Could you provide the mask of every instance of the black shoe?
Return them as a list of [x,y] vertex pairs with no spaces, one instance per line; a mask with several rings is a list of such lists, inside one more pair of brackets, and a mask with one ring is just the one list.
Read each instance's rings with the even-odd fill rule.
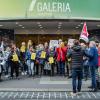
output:
[[4,80],[0,79],[0,83],[1,82]]
[[89,91],[90,92],[95,92],[99,91],[95,88]]
[[100,82],[97,82],[97,87],[100,91]]
[[72,78],[72,76],[68,76],[68,79]]

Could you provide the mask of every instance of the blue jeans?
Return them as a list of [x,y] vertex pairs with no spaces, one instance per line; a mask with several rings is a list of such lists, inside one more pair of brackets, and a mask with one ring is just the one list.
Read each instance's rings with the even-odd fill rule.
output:
[[96,66],[90,66],[91,75],[92,81],[92,87],[95,89],[97,87],[96,80]]
[[34,62],[30,60],[27,60],[28,72],[29,75],[34,75],[35,71],[34,73]]
[[[79,93],[81,90],[82,82],[83,74],[82,70],[72,69],[72,83],[73,91],[75,94],[78,90]],[[76,82],[77,81],[79,82]]]
[[60,61],[58,63],[58,73],[61,75],[65,75],[65,63],[66,62]]
[[85,66],[83,66],[84,74],[84,78],[86,78],[86,80],[89,76],[89,66],[87,65]]

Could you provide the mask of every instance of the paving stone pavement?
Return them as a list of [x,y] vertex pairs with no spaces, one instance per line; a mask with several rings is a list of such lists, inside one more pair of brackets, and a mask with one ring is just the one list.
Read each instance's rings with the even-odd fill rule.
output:
[[87,88],[91,83],[91,81],[90,80],[86,81],[83,81],[82,89],[82,93],[81,94],[74,97],[72,96],[71,95],[70,91],[72,91],[71,79],[67,79],[66,77],[58,77],[60,76],[52,77],[46,77],[42,76],[44,77],[38,78],[37,77],[33,79],[34,78],[22,78],[19,80],[14,79],[12,80],[5,80],[2,82],[0,82],[0,100],[73,100],[71,99],[76,100],[80,100],[78,99],[85,100],[89,100],[87,99],[94,100],[100,100],[100,92],[94,92],[96,93],[88,92],[88,88]]
[[[41,91],[39,90],[44,91],[71,91],[72,89],[72,80],[67,78],[68,77],[62,77],[58,76],[52,77],[44,77],[44,76],[40,78],[35,77],[34,79],[32,78],[27,78],[29,77],[23,78],[22,78],[19,80],[15,79],[11,80],[5,80],[1,82],[0,83],[0,88],[1,92],[3,90],[8,90],[6,91],[10,90],[12,91],[16,90],[19,91],[17,90],[24,91],[22,90],[26,91],[24,90],[29,91],[34,91],[32,90],[37,91]],[[87,90],[88,92],[88,88],[87,87],[91,84],[90,80],[86,81],[83,81],[82,90],[85,91]]]
[[74,99],[78,100],[82,99],[80,100],[89,100],[87,99],[92,100],[100,100],[100,92],[94,92],[96,93],[90,92],[83,92],[80,94],[76,96],[71,96],[70,92],[29,92],[31,91],[23,92],[25,91],[20,92],[16,91],[18,92],[12,92],[14,91],[10,92],[6,91],[7,92],[0,92],[0,100],[72,100],[70,99],[76,100]]

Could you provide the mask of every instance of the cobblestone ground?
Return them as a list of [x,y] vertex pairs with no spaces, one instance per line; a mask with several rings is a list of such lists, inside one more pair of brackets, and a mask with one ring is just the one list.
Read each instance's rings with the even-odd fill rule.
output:
[[65,77],[61,77],[57,76],[53,77],[44,77],[44,76],[40,78],[35,77],[33,80],[33,78],[23,77],[19,80],[15,79],[11,80],[4,80],[1,82],[0,83],[0,100],[73,100],[71,99],[76,100],[100,100],[100,92],[88,92],[89,90],[87,87],[91,84],[91,80],[85,81],[83,79],[82,92],[83,93],[76,95],[78,96],[73,97],[73,95],[72,97],[70,91],[72,91],[72,80]]
[[87,99],[94,100],[100,100],[100,92],[92,93],[94,92],[83,92],[80,94],[76,96],[71,96],[70,92],[23,92],[25,91],[21,92],[16,91],[18,92],[10,92],[12,91],[8,92],[7,91],[5,92],[0,92],[0,100],[69,100],[73,99],[76,100],[74,99],[78,100],[76,99],[81,100],[81,99],[84,100],[89,100]]

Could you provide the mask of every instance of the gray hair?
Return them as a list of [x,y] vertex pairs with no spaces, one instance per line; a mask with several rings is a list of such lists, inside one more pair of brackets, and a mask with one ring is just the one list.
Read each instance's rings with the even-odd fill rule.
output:
[[90,41],[90,42],[93,46],[97,46],[96,45],[95,41]]

